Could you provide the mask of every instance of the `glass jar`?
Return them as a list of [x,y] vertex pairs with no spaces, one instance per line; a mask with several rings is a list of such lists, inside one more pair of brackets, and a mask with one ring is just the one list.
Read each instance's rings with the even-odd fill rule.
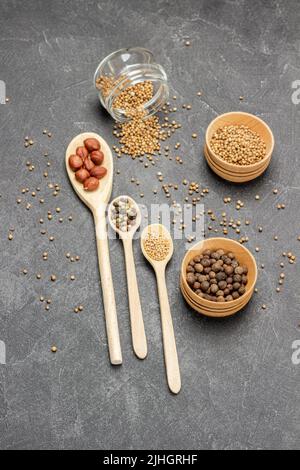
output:
[[100,101],[103,106],[116,121],[122,122],[130,120],[124,109],[119,109],[113,106],[115,100],[125,89],[129,87],[145,81],[152,81],[153,89],[153,95],[151,99],[142,105],[142,109],[145,111],[144,116],[146,118],[156,113],[168,100],[169,90],[166,73],[161,65],[155,63],[153,55],[149,50],[138,47],[121,49],[108,55],[99,65],[95,73],[94,79],[94,83],[98,93]]

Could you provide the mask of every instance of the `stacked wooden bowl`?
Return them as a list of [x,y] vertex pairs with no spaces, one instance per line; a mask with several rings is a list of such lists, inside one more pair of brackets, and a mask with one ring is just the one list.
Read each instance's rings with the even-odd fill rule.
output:
[[[204,240],[194,245],[186,254],[182,262],[180,280],[180,286],[182,294],[187,303],[196,311],[210,317],[224,317],[232,315],[236,313],[244,307],[250,300],[253,294],[257,278],[257,267],[255,259],[248,249],[236,241],[222,237]],[[221,248],[226,252],[233,252],[240,264],[248,267],[248,282],[246,285],[246,292],[237,299],[227,302],[214,302],[203,298],[199,296],[191,289],[186,280],[186,270],[189,263],[194,257],[200,254],[207,249],[212,250],[217,250]]]
[[[263,120],[251,114],[242,112],[232,112],[223,114],[214,119],[207,128],[204,149],[204,154],[208,164],[213,171],[225,180],[238,183],[246,182],[254,179],[261,175],[267,168],[271,159],[274,146],[274,137],[272,132],[268,125]],[[219,128],[230,125],[244,125],[248,127],[259,134],[266,144],[266,155],[262,160],[254,164],[242,166],[230,163],[219,157],[212,149],[210,145],[210,142],[213,135]]]

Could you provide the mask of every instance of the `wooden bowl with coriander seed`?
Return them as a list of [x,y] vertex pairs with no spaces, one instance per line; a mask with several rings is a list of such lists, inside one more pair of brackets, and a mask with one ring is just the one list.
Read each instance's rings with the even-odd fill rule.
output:
[[230,172],[225,170],[221,167],[215,164],[209,155],[207,151],[206,146],[204,149],[204,153],[207,163],[213,172],[222,178],[228,181],[235,183],[242,183],[250,181],[260,176],[267,168],[270,162],[266,162],[265,166],[260,169],[260,170],[253,173],[241,174],[238,175],[235,173]]
[[[234,240],[219,237],[204,240],[199,242],[187,251],[182,262],[180,280],[180,286],[182,294],[188,304],[197,311],[207,316],[216,317],[224,317],[232,315],[236,313],[244,307],[250,300],[253,294],[257,278],[257,267],[256,262],[253,256],[247,248]],[[244,282],[242,294],[235,299],[227,300],[232,297],[231,295],[225,300],[222,296],[217,302],[216,299],[209,300],[203,297],[204,293],[201,293],[199,288],[196,293],[194,289],[195,285],[191,286],[188,276],[190,269],[190,264],[194,262],[195,257],[202,256],[207,257],[210,252],[212,257],[217,256],[216,264],[231,269],[232,273],[225,276],[234,277],[238,272],[245,273],[247,278]],[[213,271],[217,273],[222,272],[219,267],[211,265]],[[232,267],[229,266],[228,256],[232,261]],[[226,261],[221,265],[222,257]],[[218,280],[218,274],[212,275]],[[195,281],[200,281],[200,274]],[[242,269],[239,270],[235,271],[237,267]],[[221,295],[217,291],[216,296]],[[219,280],[216,284],[221,285]],[[211,289],[212,284],[208,287]]]
[[269,126],[261,119],[254,115],[243,112],[229,112],[221,115],[214,119],[207,128],[205,140],[204,153],[207,162],[213,171],[226,180],[234,182],[245,182],[256,178],[262,174],[267,168],[271,159],[274,147],[274,136]]

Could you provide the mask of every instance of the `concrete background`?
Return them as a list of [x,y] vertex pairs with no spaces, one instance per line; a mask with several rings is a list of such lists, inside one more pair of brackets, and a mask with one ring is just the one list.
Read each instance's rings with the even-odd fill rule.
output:
[[[0,106],[1,147],[0,198],[0,339],[5,342],[7,351],[6,365],[0,365],[0,448],[5,449],[55,448],[148,449],[246,449],[267,448],[296,449],[300,440],[299,382],[300,366],[292,365],[292,342],[300,338],[299,291],[300,283],[298,264],[285,266],[286,280],[281,294],[276,293],[282,250],[299,254],[299,188],[300,106],[292,103],[292,83],[300,78],[299,6],[297,1],[142,1],[132,0],[44,2],[40,1],[2,0],[0,7],[0,79],[5,81],[10,102]],[[64,150],[74,135],[86,130],[99,132],[110,144],[114,143],[111,119],[101,111],[92,83],[94,70],[101,59],[118,48],[135,45],[150,48],[168,73],[172,93],[178,95],[176,119],[182,123],[182,129],[171,142],[181,141],[182,166],[161,157],[156,166],[145,169],[143,165],[128,158],[115,160],[115,178],[113,195],[128,194],[139,200],[139,192],[145,192],[144,203],[169,202],[160,189],[155,197],[151,190],[157,186],[156,171],[162,171],[166,181],[180,184],[175,200],[182,203],[186,192],[181,179],[194,180],[211,191],[203,203],[220,214],[223,210],[242,221],[241,234],[249,236],[248,247],[253,251],[258,246],[257,261],[266,265],[259,273],[258,292],[248,307],[236,317],[217,321],[197,315],[186,306],[178,287],[179,267],[185,250],[184,241],[175,241],[175,254],[168,269],[168,284],[183,383],[181,394],[175,398],[169,393],[166,383],[162,349],[159,311],[153,272],[143,259],[137,241],[134,247],[149,350],[149,357],[143,363],[135,358],[131,347],[123,253],[118,239],[110,242],[124,362],[121,368],[111,368],[108,358],[92,216],[72,192],[64,168]],[[203,135],[208,124],[217,114],[238,109],[258,114],[270,124],[275,134],[276,148],[271,165],[266,174],[255,182],[238,187],[223,181],[210,172],[202,156]],[[234,203],[224,206],[222,197],[231,195],[233,202],[242,198],[246,207],[237,213]],[[47,210],[53,210],[60,206],[64,223],[59,224],[57,213],[52,221],[47,221]],[[60,183],[61,193],[55,198],[47,186],[49,182]],[[56,237],[54,243],[41,234],[39,220],[42,216],[47,233]],[[82,255],[79,262],[71,263],[65,257],[65,251]],[[53,300],[48,313],[39,300],[40,294]],[[23,144],[26,134],[37,142],[27,150]],[[72,309],[82,302],[85,311],[76,315]],[[33,173],[26,170],[27,159],[36,165]],[[181,110],[183,102],[194,106],[189,113]],[[41,134],[45,127],[53,133],[52,139]],[[30,194],[38,185],[42,189],[34,199]],[[132,176],[140,179],[140,188],[130,182]],[[15,228],[13,241],[8,240],[9,228]],[[285,203],[286,210],[277,211],[276,203]],[[54,284],[48,280],[53,272],[59,278]],[[49,251],[49,261],[42,261],[43,251]],[[48,179],[42,177],[49,159]],[[53,343],[59,348],[56,354],[49,352]],[[31,190],[24,196],[20,191],[24,186]],[[74,282],[67,280],[71,273],[77,275]],[[199,132],[196,142],[191,137],[192,132]],[[247,218],[253,222],[247,228],[243,223]],[[25,209],[26,201],[33,204],[29,211]],[[39,271],[44,276],[40,281],[35,278]],[[265,227],[263,233],[258,233],[258,225]],[[45,198],[45,205],[39,204],[39,197]],[[49,158],[42,157],[45,150],[49,152]],[[188,38],[190,47],[183,45]]]

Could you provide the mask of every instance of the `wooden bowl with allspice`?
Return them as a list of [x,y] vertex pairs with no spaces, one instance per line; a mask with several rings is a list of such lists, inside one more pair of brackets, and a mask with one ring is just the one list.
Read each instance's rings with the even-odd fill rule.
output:
[[274,147],[274,136],[269,126],[261,119],[254,115],[243,112],[229,112],[221,115],[214,119],[207,128],[205,140],[204,153],[205,157],[210,168],[222,178],[233,182],[240,183],[252,180],[261,175],[268,167],[271,159]]
[[180,286],[182,294],[188,304],[195,310],[207,316],[214,317],[224,317],[232,315],[241,310],[250,300],[253,294],[257,278],[257,268],[255,259],[248,249],[234,240],[221,237],[202,240],[195,244],[192,248],[188,250],[183,259],[181,267],[180,282]]

